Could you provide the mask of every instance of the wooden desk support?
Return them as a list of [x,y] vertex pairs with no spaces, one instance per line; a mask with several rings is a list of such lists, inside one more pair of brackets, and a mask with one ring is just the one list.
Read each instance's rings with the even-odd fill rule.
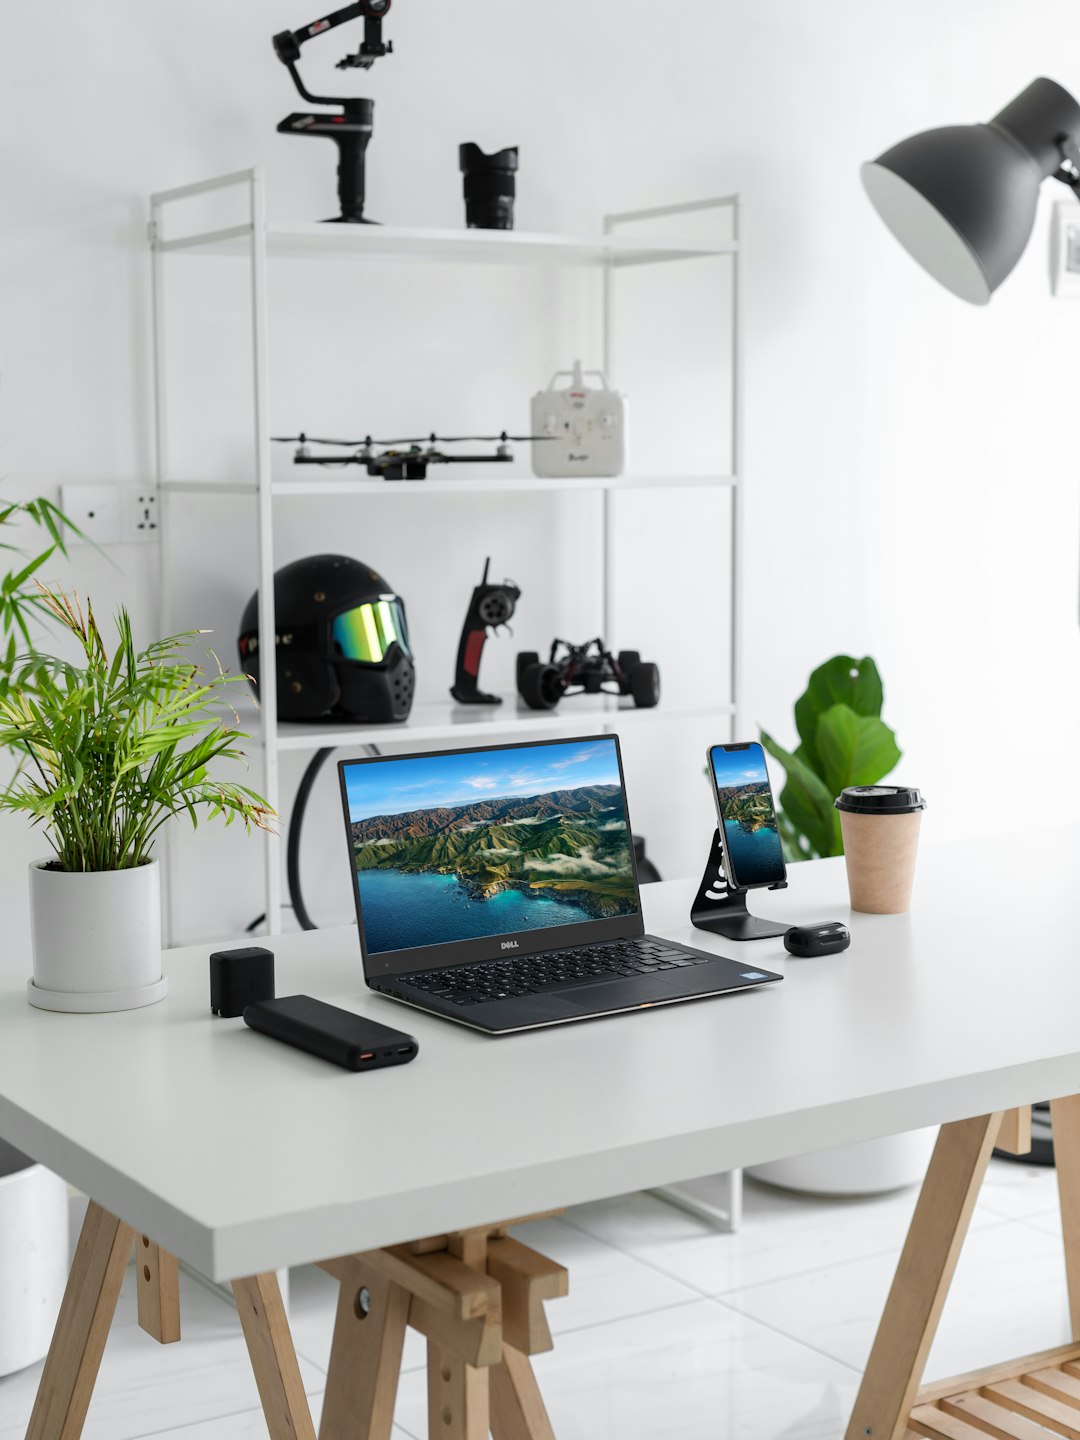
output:
[[919,1388],[923,1371],[993,1145],[1017,1154],[1030,1149],[1030,1106],[942,1126],[847,1431],[845,1440],[988,1440],[1051,1440],[1054,1436],[1080,1440],[1080,1097],[1070,1097],[1050,1103],[1064,1236],[1073,1343]]
[[[542,1302],[568,1293],[567,1270],[511,1238],[504,1223],[323,1262],[322,1267],[341,1284],[318,1440],[390,1440],[406,1326],[411,1325],[428,1339],[429,1433],[449,1440],[550,1440],[554,1437],[528,1356],[552,1347]],[[27,1440],[79,1440],[132,1247],[136,1257],[139,1325],[162,1344],[181,1338],[177,1260],[95,1204],[90,1203],[27,1433]],[[232,1282],[239,1315],[271,1440],[317,1440],[276,1276],[269,1273]]]

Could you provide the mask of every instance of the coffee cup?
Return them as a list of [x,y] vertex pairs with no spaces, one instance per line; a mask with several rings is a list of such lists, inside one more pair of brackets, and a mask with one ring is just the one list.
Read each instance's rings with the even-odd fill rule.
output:
[[852,910],[875,914],[895,914],[907,912],[910,908],[922,811],[927,804],[917,788],[876,785],[846,787],[834,803],[840,817]]

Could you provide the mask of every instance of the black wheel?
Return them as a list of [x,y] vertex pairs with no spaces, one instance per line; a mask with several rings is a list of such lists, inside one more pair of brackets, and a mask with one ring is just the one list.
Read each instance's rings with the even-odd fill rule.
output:
[[651,662],[640,662],[630,674],[630,690],[637,708],[652,708],[658,704],[660,696],[660,677],[658,665]]
[[540,662],[540,656],[538,652],[519,652],[516,659],[516,680],[517,690],[521,691],[523,679],[526,670]]
[[631,676],[641,662],[640,652],[632,650],[624,650],[617,653],[616,662],[621,678],[619,682],[619,693],[624,696],[632,694]]
[[559,668],[549,664],[538,663],[529,667],[522,676],[520,691],[522,697],[530,708],[541,710],[554,709],[564,692]]

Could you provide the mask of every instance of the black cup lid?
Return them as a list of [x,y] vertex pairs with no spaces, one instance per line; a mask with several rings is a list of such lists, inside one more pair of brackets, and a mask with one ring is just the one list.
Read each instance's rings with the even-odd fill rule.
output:
[[848,813],[887,814],[902,814],[915,812],[926,808],[926,803],[917,787],[878,786],[855,786],[845,788],[835,802],[835,808]]

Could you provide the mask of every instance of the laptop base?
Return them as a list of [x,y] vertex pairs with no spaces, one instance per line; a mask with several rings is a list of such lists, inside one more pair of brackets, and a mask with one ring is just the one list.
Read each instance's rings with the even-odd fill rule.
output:
[[694,960],[690,966],[627,978],[612,975],[543,992],[462,1005],[412,986],[406,977],[386,979],[373,986],[377,993],[431,1014],[495,1035],[551,1026],[722,995],[777,982],[784,977],[735,960],[667,941],[656,941]]

